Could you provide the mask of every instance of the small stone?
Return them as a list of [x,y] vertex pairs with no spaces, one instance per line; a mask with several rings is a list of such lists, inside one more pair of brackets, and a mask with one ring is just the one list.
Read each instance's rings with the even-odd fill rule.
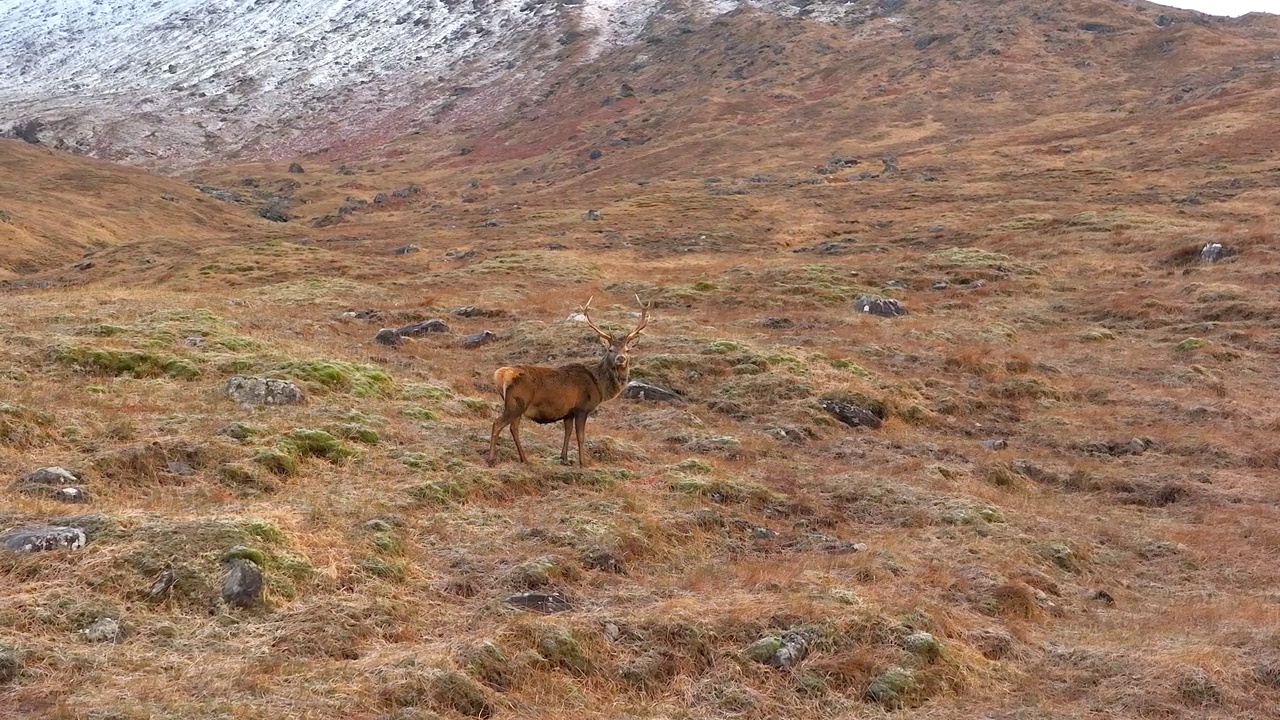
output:
[[297,404],[303,402],[305,398],[303,391],[298,385],[290,381],[272,378],[234,376],[227,381],[224,387],[224,393],[231,399],[243,405],[278,405]]
[[553,592],[531,591],[514,594],[508,597],[505,602],[513,607],[543,614],[553,614],[572,610],[572,604],[559,593]]
[[495,340],[498,336],[494,332],[486,330],[479,333],[468,335],[463,338],[459,344],[463,347],[468,349],[479,347]]
[[261,604],[264,585],[264,579],[261,570],[257,564],[249,560],[241,558],[236,558],[227,563],[227,569],[223,578],[221,594],[223,599],[230,605],[243,608],[251,608]]
[[58,466],[42,467],[21,477],[21,482],[25,483],[43,485],[66,485],[78,483],[81,479],[79,472]]
[[754,661],[779,669],[790,669],[804,659],[808,652],[809,643],[807,638],[798,633],[788,633],[783,636],[772,636],[761,639],[748,648],[745,654]]
[[292,162],[287,169],[289,173],[297,174],[301,174],[305,172],[305,171],[302,165],[296,162]]
[[934,282],[931,286],[931,290],[940,291],[945,290],[949,288],[949,283],[944,280],[940,280]]
[[117,620],[109,617],[102,617],[78,632],[90,642],[113,642],[120,638],[121,629]]
[[468,318],[483,317],[500,317],[505,315],[505,311],[492,309],[485,309],[472,305],[468,305],[452,309],[451,313],[460,317]]
[[1210,242],[1201,247],[1200,256],[1201,261],[1210,263],[1218,261],[1234,255],[1235,251],[1218,242]]
[[447,333],[451,331],[449,325],[440,319],[430,319],[406,325],[396,329],[395,332],[403,337],[415,337],[433,333]]
[[383,328],[376,333],[374,340],[380,344],[390,346],[400,346],[404,344],[404,339],[395,329],[389,328]]
[[861,295],[855,301],[855,309],[859,312],[884,317],[893,317],[908,314],[908,310],[896,299],[870,295]]
[[602,219],[602,216],[600,211],[596,209],[589,209],[585,215],[585,219],[589,221],[598,221]]
[[413,243],[398,247],[393,250],[393,253],[400,256],[418,252],[420,251],[419,245]]
[[603,155],[603,152],[599,149],[592,149],[588,155],[589,159],[594,160],[600,159]]
[[616,642],[622,638],[623,634],[619,626],[614,623],[610,622],[605,624],[603,630],[605,637],[612,642]]
[[195,474],[195,468],[185,461],[177,460],[166,463],[166,471],[172,474],[182,476],[189,476]]
[[883,421],[881,417],[871,410],[830,398],[825,398],[819,401],[819,406],[845,424],[851,427],[867,427],[873,429],[877,429],[881,427]]
[[67,549],[76,550],[84,547],[87,542],[86,534],[81,528],[53,525],[34,524],[12,528],[0,534],[0,547],[8,550],[27,553]]
[[201,347],[205,342],[205,338],[197,336],[192,336],[183,339],[183,344],[188,347]]
[[173,567],[168,567],[151,583],[146,592],[147,599],[154,601],[161,600],[176,583],[177,577]]
[[1108,605],[1115,605],[1115,599],[1110,593],[1101,589],[1094,592],[1091,599],[1102,602]]
[[770,528],[762,527],[757,527],[752,529],[751,536],[754,539],[771,539],[776,537],[777,533]]
[[628,399],[661,402],[682,403],[683,399],[680,395],[670,390],[636,380],[630,380],[624,389],[621,397]]
[[986,449],[992,451],[997,451],[1006,449],[1008,445],[1007,439],[1002,438],[992,439],[983,440],[981,444]]

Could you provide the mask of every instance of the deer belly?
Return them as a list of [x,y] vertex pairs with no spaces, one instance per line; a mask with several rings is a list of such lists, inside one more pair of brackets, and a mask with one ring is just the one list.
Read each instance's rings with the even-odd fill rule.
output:
[[534,414],[527,417],[537,423],[544,424],[549,424],[559,422],[569,416],[563,416],[555,417],[543,414]]

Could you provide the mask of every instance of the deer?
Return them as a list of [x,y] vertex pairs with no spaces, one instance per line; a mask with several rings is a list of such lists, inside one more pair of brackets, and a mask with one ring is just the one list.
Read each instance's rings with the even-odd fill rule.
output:
[[576,434],[579,466],[586,469],[588,460],[584,447],[584,433],[587,418],[599,405],[618,396],[628,383],[630,367],[629,349],[648,324],[649,308],[637,295],[636,299],[642,310],[636,329],[619,337],[604,332],[589,317],[592,295],[582,308],[583,318],[604,344],[604,355],[596,365],[576,363],[554,367],[538,365],[518,365],[502,367],[494,372],[494,381],[503,404],[502,412],[493,423],[488,459],[490,467],[496,464],[497,441],[503,428],[509,427],[521,463],[528,462],[520,441],[520,423],[526,417],[540,424],[564,423],[564,436],[560,458],[561,464],[570,464],[568,453],[571,434]]

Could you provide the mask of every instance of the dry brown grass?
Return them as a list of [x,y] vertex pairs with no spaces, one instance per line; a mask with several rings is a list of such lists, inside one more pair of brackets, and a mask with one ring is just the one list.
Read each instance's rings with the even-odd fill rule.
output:
[[[1219,109],[1243,125],[1274,96],[1269,87],[1170,112],[1151,87],[1113,91],[1128,121],[1080,101],[1085,71],[1061,64],[1056,98],[1032,72],[1008,79],[1020,106],[988,86],[1000,63],[1048,62],[1024,33],[1011,33],[1001,52],[835,88],[808,61],[863,63],[844,30],[740,17],[670,42],[632,84],[674,88],[604,112],[598,104],[631,59],[603,57],[600,86],[589,83],[457,158],[453,135],[404,139],[391,162],[365,160],[357,179],[307,167],[296,223],[270,227],[168,180],[104,167],[0,142],[2,157],[30,177],[88,177],[33,214],[0,255],[21,281],[2,297],[0,458],[13,476],[54,463],[85,470],[88,507],[12,492],[0,525],[72,517],[95,530],[83,551],[0,559],[0,716],[77,718],[208,717],[854,717],[880,714],[867,689],[897,667],[914,679],[895,714],[905,717],[1265,717],[1280,699],[1272,555],[1280,546],[1275,444],[1274,227],[1266,220],[1280,196],[1273,182],[1192,206],[1168,201],[1178,191],[1238,176],[1272,177],[1248,143],[1201,145]],[[603,322],[628,325],[635,292],[655,302],[653,329],[635,354],[635,374],[682,392],[681,406],[613,400],[592,421],[593,469],[556,467],[560,429],[525,424],[530,466],[485,467],[494,367],[514,361],[559,362],[595,356],[590,334],[565,319],[593,293]],[[783,50],[762,53],[752,99],[715,83],[675,83],[674,64],[736,51],[741,37],[778,39]],[[238,612],[215,602],[223,553],[240,544],[262,553],[267,606]],[[306,405],[244,411],[219,395],[222,382],[241,372],[296,377],[311,393]],[[382,310],[389,324],[442,316],[454,332],[393,349],[371,342],[381,323],[340,318],[365,307]],[[628,159],[586,173],[570,143],[603,143],[615,119],[650,136]],[[881,154],[899,154],[903,177],[815,184],[813,167],[845,151],[878,168]],[[307,225],[351,196],[412,184],[424,194],[324,229]],[[756,640],[790,633],[807,637],[808,657],[784,672],[745,657]],[[886,419],[880,430],[849,429],[816,405],[827,395],[878,407]],[[504,605],[506,596],[530,589],[561,592],[575,609],[544,618]],[[895,319],[855,315],[851,300],[867,291],[901,298],[912,314]],[[274,162],[203,170],[203,182],[288,179]],[[100,210],[171,190],[181,200],[139,211],[132,234]],[[97,221],[95,269],[69,269],[81,251],[58,228]],[[1217,56],[1197,43],[1223,28],[1175,27],[1203,54],[1183,70],[1212,73]],[[102,616],[121,621],[117,643],[89,644],[78,631]],[[1241,250],[1229,263],[1201,264],[1190,253],[1211,238]],[[295,444],[314,429],[332,433],[348,453],[306,453]],[[959,87],[936,119],[920,123],[920,92]],[[143,592],[168,567],[178,582],[160,602]],[[932,633],[939,655],[908,651],[911,632]],[[504,311],[499,317],[456,318],[450,309],[471,304]],[[466,351],[456,337],[489,329],[498,341]],[[814,253],[818,242],[853,237],[843,254]],[[1119,33],[1108,52],[1147,52]],[[219,433],[236,421],[253,427],[238,440]],[[1153,440],[1142,452],[1120,452],[1134,437]],[[805,103],[767,94],[784,83]],[[423,252],[392,256],[407,241]],[[1177,350],[1188,336],[1209,344]],[[942,182],[915,178],[927,166]]]

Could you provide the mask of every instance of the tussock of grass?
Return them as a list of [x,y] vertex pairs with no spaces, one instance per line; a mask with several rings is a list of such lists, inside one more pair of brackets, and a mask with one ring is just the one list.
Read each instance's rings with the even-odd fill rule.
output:
[[332,391],[345,392],[357,397],[379,397],[388,395],[394,387],[393,379],[384,371],[369,365],[357,364],[334,360],[295,360],[278,365],[277,371],[289,378]]
[[54,349],[53,356],[55,360],[65,365],[92,373],[140,378],[153,378],[162,377],[191,380],[201,376],[201,369],[192,361],[170,355],[139,350],[121,350],[104,348],[71,346]]
[[949,270],[986,270],[1002,275],[1037,275],[1040,271],[1035,265],[1017,260],[1007,255],[973,247],[954,247],[933,252],[926,256],[924,262],[927,267]]

